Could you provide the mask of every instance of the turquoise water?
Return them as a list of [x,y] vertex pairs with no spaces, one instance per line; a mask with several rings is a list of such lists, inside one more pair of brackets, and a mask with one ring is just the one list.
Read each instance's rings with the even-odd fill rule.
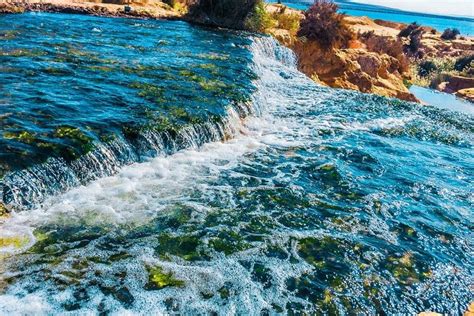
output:
[[[457,17],[433,15],[420,13],[403,11],[380,6],[354,3],[347,1],[335,1],[340,7],[340,11],[353,16],[367,16],[373,19],[379,19],[410,24],[408,23],[416,22],[422,25],[431,27],[440,32],[444,31],[447,28],[455,28],[459,29],[462,35],[474,36],[474,19],[466,17]],[[283,1],[282,3],[296,9],[305,10],[314,2],[312,1],[298,0],[291,0],[287,1]],[[269,1],[273,3],[277,1]]]
[[[196,126],[215,125],[216,133],[224,132],[220,127],[230,105],[243,115],[249,110],[245,104],[252,89],[251,79],[253,75],[248,68],[251,56],[243,46],[249,43],[248,39],[227,33],[208,32],[189,27],[186,23],[164,24],[146,21],[124,20],[96,20],[86,17],[81,18],[62,15],[31,14],[19,17],[3,16],[0,25],[1,42],[0,59],[0,103],[2,110],[1,120],[3,136],[0,140],[0,176],[7,173],[4,190],[4,200],[10,203],[19,189],[24,193],[15,204],[29,204],[50,191],[85,183],[89,180],[113,173],[118,167],[156,155],[157,140],[164,151],[172,152],[187,145],[186,133],[193,133]],[[35,176],[15,171],[38,165],[49,161],[40,173],[49,177],[53,185],[39,188]],[[214,133],[208,133],[192,140],[197,144],[222,137]],[[31,187],[16,188],[18,182],[32,183]],[[95,162],[107,160],[103,165],[94,167]],[[61,168],[67,176],[54,173]],[[190,41],[194,45],[182,47]]]
[[[205,95],[207,102],[192,104],[187,77],[175,73],[166,80],[149,78],[154,74],[162,75],[159,68],[146,73],[152,92],[155,86],[175,87],[174,97],[184,107],[200,113],[220,109],[217,121],[189,122],[155,130],[155,120],[146,120],[137,135],[145,135],[154,141],[135,143],[120,129],[122,122],[112,132],[122,146],[110,151],[107,139],[93,138],[93,149],[77,158],[63,158],[63,170],[49,160],[36,163],[34,152],[29,155],[35,162],[30,168],[6,172],[7,186],[16,188],[7,195],[15,212],[1,222],[0,313],[79,314],[240,314],[244,315],[305,314],[413,314],[426,310],[455,315],[463,312],[472,298],[474,244],[473,239],[474,117],[470,114],[359,93],[320,87],[296,70],[294,54],[270,38],[196,28],[180,22],[143,21],[43,14],[0,17],[2,31],[13,25],[38,41],[42,30],[54,28],[57,41],[94,43],[94,52],[103,57],[117,51],[117,63],[129,64],[133,48],[127,46],[133,31],[145,32],[138,41],[149,44],[167,38],[168,54],[155,47],[145,51],[151,63],[161,60],[166,67],[193,70],[190,65],[201,63],[203,50],[212,50],[214,58],[205,60],[208,69],[227,69],[220,74],[234,86],[208,97],[205,86],[197,85],[191,90],[194,97]],[[122,92],[140,105],[151,103],[148,93],[140,95],[127,84],[139,78],[122,76],[122,69],[116,71],[124,82],[114,89],[101,89],[100,100],[111,100],[106,108],[98,101],[88,112],[92,121],[110,120],[117,112],[114,101]],[[85,103],[71,103],[71,91],[57,95],[56,104],[42,103],[36,107],[58,108],[58,104],[70,104],[49,122],[74,120]],[[9,103],[8,112],[0,108],[2,117],[16,115],[15,123],[21,124],[20,110],[36,100],[27,98]],[[9,56],[15,76],[27,78],[21,69],[33,63],[35,56]],[[83,68],[92,58],[73,58],[57,62],[58,66]],[[22,33],[8,40],[9,49],[29,46]],[[107,77],[91,71],[86,82],[105,84]],[[139,159],[116,160],[142,148],[149,148]],[[62,82],[54,73],[42,77],[53,89]],[[45,86],[32,85],[24,94],[49,93]],[[137,119],[141,106],[127,108],[124,115]],[[72,99],[94,101],[90,91],[86,90]],[[101,29],[101,38],[94,38],[85,29]],[[71,180],[79,174],[94,174],[76,183]],[[167,103],[168,97],[152,100],[157,107]],[[227,99],[240,88],[245,97]],[[42,120],[24,120],[39,129]],[[173,117],[171,112],[160,112],[159,118]],[[114,36],[113,48],[105,55],[105,50]],[[180,40],[183,34],[193,34],[192,40]],[[180,51],[187,51],[185,62],[178,57]],[[3,84],[16,82],[2,75]],[[9,89],[2,91],[2,98],[8,98]],[[78,160],[84,168],[75,173]],[[94,115],[93,109],[101,110],[102,115]]]

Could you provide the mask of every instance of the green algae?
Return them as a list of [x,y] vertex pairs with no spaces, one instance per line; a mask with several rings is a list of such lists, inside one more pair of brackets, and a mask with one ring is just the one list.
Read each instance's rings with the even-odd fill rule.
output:
[[227,300],[231,295],[232,294],[231,291],[228,286],[225,285],[219,289],[218,292],[221,298],[222,299]]
[[0,200],[0,218],[8,216],[8,215],[10,212],[6,205],[2,202]]
[[10,40],[16,38],[20,33],[19,31],[15,30],[8,30],[4,31],[0,31],[0,40]]
[[198,64],[196,67],[203,69],[209,70],[213,70],[218,68],[215,64],[211,63],[206,63],[204,64]]
[[30,239],[26,236],[0,236],[0,249],[3,248],[9,248],[20,249],[25,246],[30,242]]
[[157,218],[166,228],[176,229],[184,225],[190,221],[192,215],[193,209],[185,205],[176,204],[166,214],[166,218]]
[[426,266],[421,258],[420,259],[411,252],[407,252],[400,256],[389,256],[385,265],[387,269],[400,284],[405,285],[410,285],[421,282],[426,279],[431,277],[431,270]]
[[91,151],[94,147],[92,139],[89,137],[78,128],[67,126],[60,126],[62,127],[57,127],[54,133],[55,137],[68,140],[70,142],[75,145],[74,148],[67,148],[63,155],[69,158],[76,158],[81,155]]
[[206,91],[210,91],[212,92],[219,93],[223,91],[223,89],[228,88],[228,86],[223,82],[215,79],[211,80],[207,80],[205,79],[201,81],[199,81],[199,83],[200,87]]
[[148,282],[145,286],[145,290],[159,290],[168,287],[183,287],[185,284],[185,282],[174,277],[172,272],[165,272],[161,266],[151,266],[147,267],[148,277]]
[[243,237],[238,233],[232,230],[224,230],[220,231],[216,237],[211,237],[209,241],[209,245],[217,252],[222,252],[226,255],[228,255],[245,250],[251,248],[251,245],[245,241]]
[[169,107],[168,112],[175,120],[179,120],[183,121],[187,123],[195,124],[204,122],[198,116],[194,116],[189,113],[185,108],[176,106],[171,106],[173,107]]
[[129,253],[124,252],[121,252],[114,254],[110,256],[107,260],[109,262],[114,262],[119,261],[132,257]]
[[208,258],[200,253],[199,248],[201,244],[200,238],[196,236],[188,235],[182,235],[174,236],[166,233],[159,236],[158,239],[159,244],[154,250],[164,259],[169,255],[177,256],[187,261],[191,261],[202,260]]
[[73,72],[67,69],[62,68],[48,67],[44,69],[43,68],[43,72],[48,73],[46,74],[61,76],[59,75],[64,75],[73,74]]
[[95,65],[91,66],[89,66],[86,68],[92,71],[107,72],[109,72],[114,71],[115,69],[109,66],[100,66]]
[[197,57],[210,60],[215,60],[224,61],[229,59],[231,57],[227,54],[209,53],[201,53],[203,54],[198,54]]
[[309,237],[298,240],[298,253],[301,258],[318,269],[322,269],[329,265],[334,265],[348,268],[346,263],[340,262],[337,258],[343,256],[346,246],[343,241],[327,236],[321,238]]
[[36,138],[35,134],[32,133],[27,131],[22,131],[20,132],[4,132],[3,135],[4,138],[10,140],[15,140],[23,143],[30,144],[34,142]]
[[16,49],[12,50],[6,51],[0,51],[0,56],[9,57],[37,57],[46,55],[46,52],[38,50],[17,49]]
[[160,104],[165,102],[164,95],[164,88],[153,84],[137,82],[131,83],[128,87],[139,90],[137,94],[138,96],[153,102]]
[[260,215],[262,216],[251,217],[249,221],[248,220],[242,229],[243,232],[257,235],[270,234],[271,232],[276,226],[274,219],[269,216],[264,215]]
[[260,263],[256,263],[253,268],[252,273],[252,278],[259,282],[263,285],[263,288],[270,288],[272,284],[272,281],[271,270]]

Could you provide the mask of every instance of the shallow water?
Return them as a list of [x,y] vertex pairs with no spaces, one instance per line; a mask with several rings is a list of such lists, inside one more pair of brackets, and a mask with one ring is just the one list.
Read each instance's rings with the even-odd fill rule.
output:
[[437,107],[441,109],[445,109],[453,111],[457,111],[468,114],[473,115],[474,113],[474,103],[457,97],[453,94],[449,94],[432,89],[422,87],[414,85],[410,86],[410,92],[414,94],[419,100],[428,105]]
[[[141,161],[125,163],[109,174],[70,189],[63,193],[44,194],[38,203],[3,220],[0,292],[0,311],[4,314],[23,312],[90,314],[128,312],[138,314],[173,313],[190,314],[203,313],[260,315],[286,313],[413,314],[427,309],[454,315],[462,313],[472,298],[474,245],[473,236],[474,119],[472,115],[342,90],[319,87],[296,70],[294,55],[271,39],[197,29],[179,22],[150,22],[145,23],[167,30],[186,28],[197,37],[217,37],[223,46],[212,45],[216,54],[229,54],[229,65],[235,56],[245,56],[246,64],[240,63],[251,74],[239,81],[249,86],[249,113],[239,114],[240,107],[228,103],[221,115],[228,136],[165,152],[157,149]],[[29,20],[32,24],[52,27],[61,21],[46,13]],[[87,18],[89,28],[96,23],[144,23],[131,20]],[[200,43],[196,41],[180,43],[180,50],[192,49]],[[80,23],[84,17],[66,16]],[[106,90],[104,98],[113,94]]]

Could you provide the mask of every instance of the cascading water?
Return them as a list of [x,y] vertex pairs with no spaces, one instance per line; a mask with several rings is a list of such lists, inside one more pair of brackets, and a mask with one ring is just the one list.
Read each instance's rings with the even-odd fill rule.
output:
[[18,209],[23,208],[30,208],[41,202],[47,197],[90,182],[99,178],[116,174],[120,167],[161,155],[174,153],[185,148],[197,148],[208,142],[222,141],[235,135],[240,120],[249,114],[250,108],[245,104],[236,104],[241,116],[232,107],[228,111],[227,116],[218,121],[201,124],[195,124],[184,127],[172,135],[168,132],[144,131],[137,136],[138,140],[135,145],[125,140],[115,140],[110,143],[102,144],[97,144],[95,149],[75,160],[68,162],[61,158],[49,158],[46,163],[23,170],[13,172],[4,176],[0,184],[2,202]]
[[[238,120],[247,116],[254,110],[248,101],[251,73],[238,65],[249,61],[244,49],[239,47],[247,44],[246,40],[235,35],[237,45],[220,39],[209,33],[201,39],[201,44],[191,48],[191,52],[182,51],[182,56],[169,57],[169,54],[179,40],[173,39],[175,28],[165,29],[164,36],[153,48],[146,40],[134,41],[132,45],[121,37],[121,32],[136,32],[140,28],[145,29],[145,37],[157,29],[150,23],[125,22],[108,38],[106,47],[94,45],[97,38],[86,41],[70,41],[66,38],[57,37],[48,39],[57,45],[52,50],[47,42],[23,33],[11,45],[7,45],[3,56],[5,73],[10,74],[3,79],[5,95],[12,94],[5,102],[4,135],[2,141],[7,150],[2,153],[5,157],[0,166],[0,171],[5,170],[0,176],[0,201],[16,209],[31,208],[38,205],[48,196],[59,193],[102,177],[114,174],[123,166],[142,161],[158,155],[171,154],[184,148],[198,147],[207,142],[224,140],[234,135]],[[95,80],[101,80],[99,87],[105,91],[111,91],[112,98],[121,102],[112,110],[108,110],[109,97],[99,96],[85,104],[75,105],[83,101],[70,102],[62,97],[62,93],[76,94],[70,85],[59,81],[65,92],[44,93],[27,82],[19,87],[11,84],[25,76],[23,66],[32,68],[31,73],[46,73],[46,82],[57,79],[77,81],[74,90],[87,90],[91,88],[80,79],[92,77],[92,87]],[[229,50],[238,52],[229,62],[227,54],[204,51],[205,45],[214,40],[218,46],[233,45]],[[47,112],[57,124],[47,121],[43,122],[41,102],[49,103],[59,109]],[[20,39],[45,51],[22,50],[18,48]],[[66,18],[61,25],[52,25],[52,32],[62,33],[60,26],[68,27],[70,21]],[[25,106],[24,112],[7,113],[23,102],[32,102]],[[185,92],[174,86],[179,77],[183,80]],[[43,30],[32,25],[32,33],[41,37]],[[192,38],[194,33],[179,25],[185,36]],[[78,115],[79,119],[68,122],[66,115]],[[107,81],[101,72],[112,73]],[[93,32],[102,32],[99,24]],[[116,93],[122,89],[131,95]],[[192,70],[187,69],[186,64],[194,66]],[[124,105],[129,113],[120,110]],[[220,101],[215,95],[223,96]]]
[[[256,75],[239,79],[242,85],[249,85],[249,96],[244,107],[225,107],[227,113],[214,120],[187,125],[170,137],[146,128],[126,142],[116,139],[74,160],[57,162],[48,175],[52,181],[68,184],[49,196],[41,181],[33,185],[44,202],[3,220],[0,238],[10,243],[1,248],[0,309],[2,313],[70,313],[196,314],[200,313],[241,314],[411,314],[429,310],[455,315],[463,312],[472,297],[469,287],[473,284],[472,241],[473,213],[473,116],[354,92],[319,87],[296,70],[294,54],[268,37],[247,38],[243,35],[216,33],[187,26],[195,39],[204,38],[220,45],[214,56],[226,51],[229,57],[250,55],[246,70]],[[146,27],[177,35],[184,26],[177,22],[148,21]],[[100,23],[130,23],[98,18],[87,18],[91,28],[100,28]],[[44,165],[28,168],[32,178],[38,179]],[[74,170],[74,177],[60,176],[62,167]],[[45,25],[54,25],[58,20],[46,20]],[[86,176],[77,170],[92,169]],[[73,20],[84,17],[68,16]]]

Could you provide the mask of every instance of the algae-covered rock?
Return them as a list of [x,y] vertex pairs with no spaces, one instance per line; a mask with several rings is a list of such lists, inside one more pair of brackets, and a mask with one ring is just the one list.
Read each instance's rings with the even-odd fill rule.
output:
[[35,139],[35,135],[27,131],[22,131],[20,132],[4,132],[3,135],[4,138],[10,140],[15,140],[24,143],[30,144],[34,142],[36,138]]
[[251,246],[249,243],[245,242],[244,238],[239,234],[233,231],[229,230],[225,230],[220,232],[217,236],[210,239],[209,244],[212,248],[218,252],[223,252],[226,256],[237,252],[243,251],[250,248]]
[[0,202],[0,218],[2,217],[6,217],[10,213],[10,209],[2,202]]
[[0,250],[15,251],[16,251],[26,246],[30,242],[30,238],[28,236],[24,235],[7,234],[3,234],[1,235],[0,236]]
[[166,257],[166,255],[178,256],[185,260],[189,261],[202,260],[207,257],[201,255],[198,248],[200,244],[200,240],[198,236],[185,235],[183,236],[173,236],[169,234],[163,234],[158,237],[159,245],[156,249],[157,253],[162,256]]
[[185,282],[174,277],[172,272],[165,272],[163,268],[159,266],[147,267],[149,277],[148,282],[145,286],[145,290],[157,290],[162,289],[168,287],[183,287],[185,284]]
[[386,264],[387,269],[400,284],[405,285],[411,285],[419,282],[431,277],[432,275],[431,270],[426,266],[421,258],[417,258],[412,252],[407,252],[401,256],[392,256],[388,257],[388,261]]

